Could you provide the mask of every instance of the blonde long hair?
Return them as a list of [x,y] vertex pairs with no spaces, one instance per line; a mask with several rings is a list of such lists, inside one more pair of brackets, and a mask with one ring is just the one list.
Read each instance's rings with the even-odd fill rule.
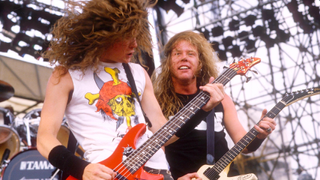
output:
[[141,56],[142,51],[147,52],[150,56],[152,53],[152,45],[150,32],[148,31],[149,25],[147,8],[152,6],[157,2],[153,0],[153,4],[148,0],[92,0],[88,1],[68,2],[69,7],[65,16],[59,19],[55,24],[52,31],[53,38],[48,49],[43,54],[43,58],[48,58],[51,65],[57,64],[64,69],[80,69],[83,73],[87,67],[92,66],[97,70],[99,59],[105,49],[112,46],[116,41],[130,37],[135,37],[138,45],[135,55],[134,55],[142,65],[143,63]]
[[197,73],[196,72],[197,87],[204,85],[208,83],[210,77],[218,77],[218,71],[217,62],[220,61],[216,55],[214,55],[215,52],[212,47],[210,43],[206,40],[202,34],[199,34],[192,31],[184,31],[173,36],[164,47],[163,51],[164,59],[162,59],[160,67],[161,71],[158,75],[155,70],[152,76],[153,85],[155,94],[158,101],[162,110],[164,115],[168,118],[170,116],[175,114],[180,109],[184,106],[175,93],[171,77],[170,67],[171,53],[177,43],[183,40],[187,41],[196,47],[199,53],[200,67]]

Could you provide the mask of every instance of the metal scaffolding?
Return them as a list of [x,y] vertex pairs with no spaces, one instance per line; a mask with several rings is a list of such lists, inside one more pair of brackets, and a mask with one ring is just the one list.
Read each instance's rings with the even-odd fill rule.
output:
[[[319,1],[297,0],[288,1],[282,0],[217,0],[209,1],[205,0],[183,1],[178,0],[169,8],[162,5],[161,0],[153,12],[155,19],[155,25],[160,43],[165,44],[169,38],[180,31],[191,30],[202,32],[207,39],[212,43],[222,61],[221,66],[229,64],[235,59],[250,57],[260,57],[262,62],[253,68],[258,74],[248,73],[252,78],[250,82],[246,83],[246,77],[235,77],[226,87],[226,91],[235,102],[239,117],[245,127],[249,130],[261,119],[261,111],[265,108],[269,111],[287,95],[292,92],[299,93],[306,89],[320,88],[320,28]],[[284,108],[275,118],[277,125],[276,130],[267,138],[259,149],[248,156],[240,155],[235,159],[241,172],[246,173],[254,172],[260,180],[269,179],[279,180],[314,179],[320,179],[320,94],[302,98]],[[184,12],[180,13],[183,7]]]
[[[320,16],[319,12],[320,2],[312,0],[184,0],[158,0],[158,3],[152,11],[155,21],[155,29],[161,44],[165,44],[169,38],[180,31],[191,30],[202,32],[207,39],[211,42],[221,60],[221,66],[228,65],[234,60],[250,57],[261,57],[261,62],[252,68],[259,74],[248,72],[246,76],[252,76],[251,82],[246,83],[246,77],[237,76],[226,85],[226,91],[234,101],[237,109],[239,118],[248,131],[261,119],[261,111],[265,108],[269,111],[285,97],[292,92],[302,93],[311,92],[313,88],[320,88]],[[248,155],[240,155],[235,159],[239,169],[243,173],[255,173],[260,180],[312,180],[320,180],[320,95],[310,95],[310,97],[302,98],[282,110],[275,118],[277,125],[276,130],[268,137],[257,151]],[[3,16],[0,24],[4,25],[4,19],[11,17],[11,21],[6,21],[8,26],[18,23],[14,21],[19,16],[23,17],[28,11],[21,11]],[[29,1],[36,3],[38,10],[49,9],[59,15],[63,14],[63,9],[34,1]],[[0,33],[13,41],[20,32],[10,32],[10,28],[3,27]],[[27,49],[20,48],[16,45],[12,48],[21,54],[30,53]],[[9,43],[2,42],[1,51],[7,51]],[[0,63],[7,62],[5,57],[0,57]],[[8,69],[3,65],[2,74]],[[7,2],[13,3],[17,1],[1,1],[2,3]],[[23,108],[22,113],[31,108]],[[47,14],[42,17],[50,18]],[[58,17],[53,17],[53,22]],[[234,144],[230,143],[231,149]],[[26,22],[31,20],[26,18]],[[49,20],[44,22],[48,24]]]

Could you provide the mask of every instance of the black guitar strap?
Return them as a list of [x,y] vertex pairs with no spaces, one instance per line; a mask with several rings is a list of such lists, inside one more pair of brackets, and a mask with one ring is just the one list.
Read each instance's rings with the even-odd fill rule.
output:
[[141,107],[142,112],[149,127],[152,127],[152,125],[150,121],[144,112],[142,108],[138,93],[136,87],[135,82],[132,75],[129,65],[126,63],[122,63],[122,64],[124,68],[128,79],[131,86],[132,90],[136,97],[136,98],[138,101]]
[[[78,147],[78,143],[72,132],[70,131],[67,148],[69,150],[73,153],[78,152],[82,157],[83,153]],[[136,88],[135,84],[130,68],[128,64],[124,63],[122,63],[124,68],[126,72],[127,77],[132,88],[133,92],[137,98],[140,105],[141,107],[141,104]],[[146,116],[143,110],[142,111],[144,116],[149,127],[152,127],[152,125],[150,121]],[[61,180],[65,180],[69,175],[65,173],[61,172]]]
[[214,108],[206,118],[207,128],[207,161],[208,166],[209,165],[213,165],[215,161],[214,160],[215,149],[214,145],[215,139],[214,122],[215,111]]

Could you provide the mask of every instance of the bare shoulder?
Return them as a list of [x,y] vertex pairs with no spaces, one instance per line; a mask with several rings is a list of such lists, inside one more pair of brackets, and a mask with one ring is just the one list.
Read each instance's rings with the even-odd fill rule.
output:
[[153,92],[153,88],[151,80],[147,72],[144,68],[142,68],[144,72],[146,85],[145,90],[150,90],[148,91],[152,92],[152,93],[154,96]]
[[54,92],[58,91],[63,92],[69,92],[73,90],[73,84],[72,79],[68,71],[64,68],[55,68],[52,73],[48,81],[47,86],[47,92]]

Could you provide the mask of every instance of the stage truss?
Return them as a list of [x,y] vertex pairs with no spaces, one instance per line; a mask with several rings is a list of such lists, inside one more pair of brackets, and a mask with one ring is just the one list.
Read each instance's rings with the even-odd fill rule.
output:
[[[222,60],[228,60],[221,62],[222,66],[230,64],[234,59],[237,60],[242,57],[260,57],[262,62],[251,68],[259,73],[247,73],[253,78],[246,84],[246,78],[238,76],[233,79],[226,86],[226,91],[235,102],[239,117],[247,130],[251,129],[260,119],[262,110],[265,108],[269,111],[279,102],[286,93],[312,88],[320,87],[320,23],[317,15],[311,9],[319,10],[320,3],[306,0],[293,1],[249,0],[225,0],[203,1],[195,0],[191,2],[177,0],[174,4],[171,0],[171,9],[165,9],[157,6],[153,12],[156,21],[155,26],[159,39],[162,44],[166,43],[168,39],[178,32],[186,30],[196,30],[204,33],[208,41],[212,42]],[[243,173],[255,172],[260,180],[269,179],[281,180],[310,179],[320,179],[320,95],[318,94],[298,101],[282,110],[275,118],[277,125],[276,129],[256,152],[248,156],[240,155],[236,161]],[[182,14],[179,7],[185,8]],[[176,13],[180,14],[179,18]]]

